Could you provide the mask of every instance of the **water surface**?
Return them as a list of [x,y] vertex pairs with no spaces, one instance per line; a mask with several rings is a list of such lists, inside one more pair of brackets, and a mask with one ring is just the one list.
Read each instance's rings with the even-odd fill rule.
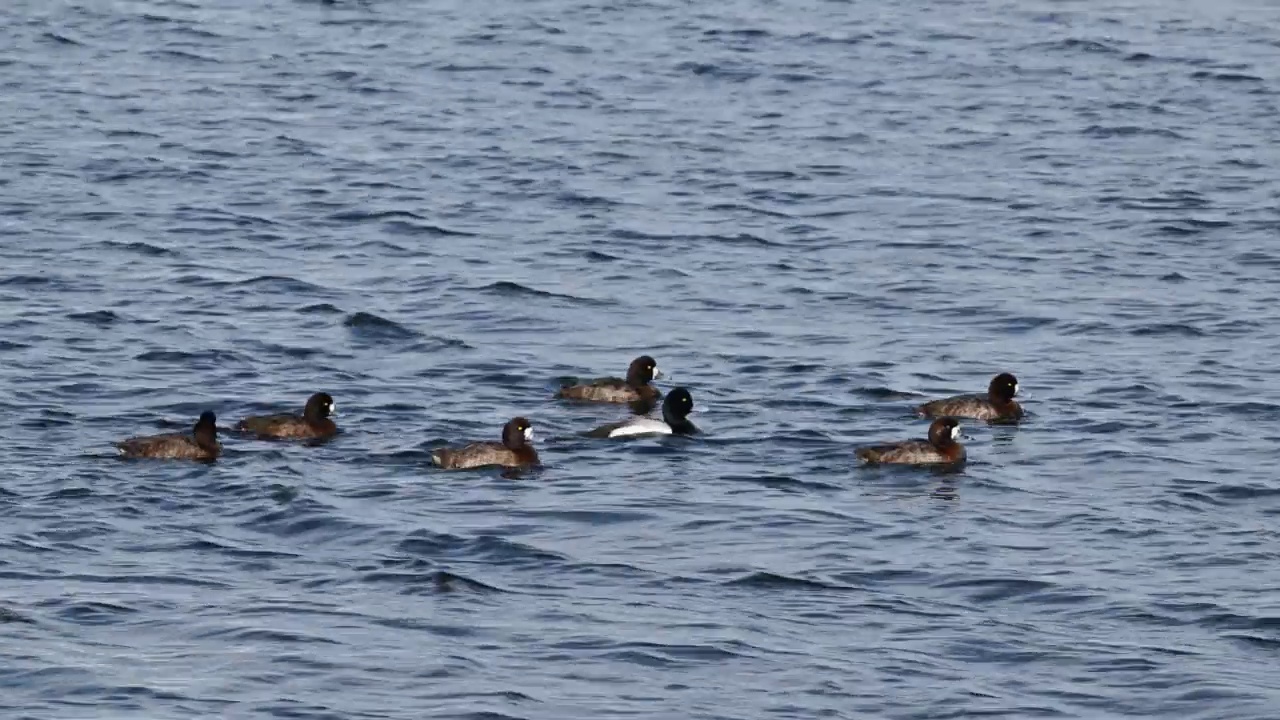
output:
[[[1277,705],[1277,444],[1280,262],[1276,134],[1280,10],[1261,2],[853,2],[429,3],[406,0],[52,3],[19,0],[0,9],[0,518],[0,713],[7,717],[480,718],[1274,718]],[[856,468],[854,445],[924,435],[911,406],[930,397],[980,390],[1001,369],[1017,373],[1031,417],[1019,427],[965,426],[970,462],[959,474]],[[624,411],[552,401],[560,377],[615,375],[646,351],[699,402],[702,438],[599,442],[577,434]],[[207,407],[227,426],[245,414],[296,409],[317,389],[336,396],[344,435],[318,448],[224,437],[226,456],[214,465],[116,461],[110,443],[131,434],[183,430]],[[522,477],[432,471],[428,452],[444,442],[496,438],[503,421],[520,413],[537,423],[544,468]]]

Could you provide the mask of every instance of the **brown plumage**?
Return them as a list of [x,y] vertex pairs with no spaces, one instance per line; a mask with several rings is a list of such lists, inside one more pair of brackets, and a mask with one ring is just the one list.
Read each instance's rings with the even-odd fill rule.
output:
[[246,417],[237,424],[237,430],[252,433],[262,438],[293,439],[314,439],[327,438],[336,434],[337,430],[336,424],[329,418],[336,413],[333,399],[328,393],[314,393],[308,400],[301,415],[285,414]]
[[194,427],[191,435],[178,433],[135,437],[116,443],[120,455],[127,458],[147,458],[168,459],[215,460],[222,450],[216,436],[216,415],[211,411],[204,411]]
[[510,468],[536,465],[539,461],[537,453],[529,443],[533,438],[532,424],[525,418],[517,416],[504,425],[502,443],[490,442],[474,442],[459,448],[441,448],[432,452],[432,463],[444,469],[467,469],[490,466],[501,466]]
[[650,356],[644,355],[633,360],[629,367],[626,379],[613,377],[596,379],[586,383],[562,387],[557,391],[555,398],[612,403],[648,403],[650,408],[661,396],[661,392],[649,383],[656,377],[660,377],[661,373],[657,369],[656,361]]
[[1013,399],[1019,389],[1016,377],[1009,373],[1002,373],[992,378],[986,395],[960,395],[925,403],[917,408],[917,414],[923,417],[935,418],[944,416],[969,418],[988,421],[1020,419],[1023,415],[1022,407]]
[[862,447],[856,451],[857,457],[868,463],[885,464],[950,464],[962,462],[966,459],[966,450],[955,440],[959,435],[960,424],[955,418],[947,417],[935,420],[930,426],[927,440],[913,440]]

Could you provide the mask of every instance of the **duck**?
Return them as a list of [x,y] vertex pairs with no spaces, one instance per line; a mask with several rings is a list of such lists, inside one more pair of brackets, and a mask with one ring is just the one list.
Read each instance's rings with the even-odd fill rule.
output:
[[1022,407],[1013,399],[1018,390],[1018,379],[1011,373],[1004,372],[995,376],[991,381],[986,395],[960,395],[932,401],[919,406],[916,411],[919,416],[930,418],[949,416],[991,421],[1021,419],[1024,413]]
[[445,470],[468,469],[492,466],[515,468],[537,465],[539,460],[536,450],[531,446],[534,436],[532,423],[525,417],[514,417],[503,426],[502,442],[474,442],[458,448],[440,448],[433,451],[431,457],[433,464]]
[[189,460],[212,461],[220,455],[222,449],[217,439],[216,414],[207,410],[200,415],[190,435],[179,433],[132,437],[116,443],[119,454],[126,458],[183,459]]
[[891,443],[878,444],[858,448],[856,452],[857,457],[869,464],[901,464],[922,465],[955,464],[964,462],[966,458],[965,448],[957,442],[960,432],[960,423],[955,417],[944,417],[933,421],[929,427],[928,439],[914,439]]
[[688,419],[688,415],[694,411],[693,399],[688,389],[678,386],[669,392],[662,404],[662,420],[648,417],[633,417],[623,421],[607,424],[596,428],[585,434],[589,437],[612,438],[656,434],[689,436],[699,432],[698,428]]
[[301,415],[287,414],[280,414],[261,416],[250,416],[240,420],[236,427],[239,431],[251,433],[261,438],[292,439],[321,439],[331,437],[337,433],[337,426],[329,417],[336,415],[336,406],[333,399],[328,393],[318,392],[309,397]]
[[601,378],[580,384],[563,386],[555,394],[555,398],[607,403],[655,403],[663,395],[657,388],[650,384],[654,379],[662,377],[655,360],[650,355],[643,355],[630,362],[625,379],[615,377]]

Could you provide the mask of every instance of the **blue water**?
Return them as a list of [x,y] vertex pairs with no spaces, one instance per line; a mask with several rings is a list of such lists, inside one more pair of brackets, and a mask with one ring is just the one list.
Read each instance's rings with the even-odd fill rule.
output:
[[[0,7],[0,718],[445,718],[550,720],[620,718],[1276,718],[1280,704],[1276,445],[1280,440],[1279,7],[1265,2],[1067,2],[474,2],[235,0],[70,3],[18,0]],[[999,370],[1017,373],[1030,417],[1019,427],[964,426],[970,462],[961,473],[857,468],[855,445],[924,435],[910,408],[926,398],[978,391]],[[559,378],[616,375],[646,351],[699,402],[702,438],[599,442],[576,435],[625,411],[552,401]],[[318,389],[335,395],[344,435],[320,448],[223,437],[227,453],[217,464],[118,461],[110,443],[133,434],[185,430],[206,407],[227,427],[248,413],[295,410]],[[521,477],[433,471],[428,452],[441,444],[491,438],[517,413],[534,419],[545,468]]]

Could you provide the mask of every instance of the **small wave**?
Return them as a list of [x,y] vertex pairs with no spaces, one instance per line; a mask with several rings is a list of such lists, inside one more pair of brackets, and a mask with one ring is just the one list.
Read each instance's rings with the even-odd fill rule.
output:
[[60,282],[54,278],[46,276],[22,275],[15,275],[7,277],[0,278],[0,287],[14,286],[17,287],[36,287],[53,285]]
[[764,29],[747,28],[749,29],[731,29],[727,30],[711,29],[704,31],[703,35],[709,37],[727,37],[757,39],[771,36],[770,32]]
[[139,610],[128,606],[105,602],[82,601],[72,603],[58,612],[58,616],[67,621],[82,625],[107,625],[123,622],[124,617],[138,614]]
[[830,584],[820,581],[764,571],[758,571],[742,577],[729,580],[721,583],[726,586],[768,589],[825,590],[844,590],[849,588]]
[[903,391],[899,391],[892,388],[880,386],[867,386],[863,387],[855,388],[851,392],[870,398],[880,400],[905,400],[918,399],[924,396],[918,393]]
[[216,64],[220,64],[219,59],[185,51],[170,49],[161,49],[148,51],[144,53],[149,56],[159,58],[163,60],[168,59],[174,59],[192,62]]
[[758,77],[760,73],[743,67],[726,64],[722,65],[713,63],[691,62],[683,62],[676,65],[676,71],[687,72],[695,75],[727,80],[733,82],[744,82]]
[[436,67],[439,72],[455,72],[459,73],[482,72],[498,72],[511,70],[512,68],[508,66],[498,65],[467,65],[450,63]]
[[572,192],[564,192],[556,196],[556,201],[573,206],[596,207],[612,207],[624,205],[624,203],[606,197]]
[[1222,73],[1207,71],[1196,71],[1191,74],[1191,78],[1199,80],[1210,80],[1235,83],[1243,82],[1258,83],[1264,82],[1263,78],[1258,76],[1239,73]]
[[275,292],[290,294],[314,294],[326,292],[326,288],[288,276],[266,275],[261,275],[252,278],[234,283],[237,287],[251,287],[268,289]]
[[452,552],[466,544],[466,539],[449,533],[438,533],[422,529],[413,532],[396,546],[397,551],[411,555],[434,558],[434,557]]
[[200,552],[211,552],[234,558],[252,560],[275,559],[294,559],[302,556],[296,553],[265,549],[238,547],[205,539],[188,541],[175,548],[165,548],[176,550],[190,550]]
[[35,620],[28,617],[11,609],[0,606],[0,623],[11,623],[36,624]]
[[67,315],[67,319],[83,322],[94,325],[103,326],[109,325],[116,322],[121,318],[115,313],[108,310],[99,310],[83,312],[71,313]]
[[426,220],[427,218],[414,212],[397,210],[383,211],[362,211],[355,210],[336,212],[328,215],[327,219],[340,222],[355,222],[378,221],[395,219]]
[[474,236],[474,233],[453,230],[430,224],[423,224],[402,220],[394,220],[384,223],[384,228],[387,232],[399,235],[411,236],[416,235],[433,237],[456,236]]
[[772,474],[765,475],[726,475],[720,479],[725,482],[747,482],[768,488],[785,492],[800,493],[817,490],[831,490],[838,489],[838,486],[811,480],[803,480],[788,475]]
[[967,578],[936,583],[933,587],[947,589],[971,589],[975,590],[967,597],[974,602],[986,602],[1009,599],[1056,589],[1057,585],[1051,582],[1018,578]]
[[472,346],[461,340],[454,338],[435,336],[423,336],[420,341],[407,348],[409,352],[425,353],[434,352],[451,349],[474,349]]
[[178,254],[175,251],[140,241],[128,242],[104,241],[99,244],[113,250],[117,250],[136,253],[152,257],[173,256]]
[[361,311],[348,316],[344,320],[343,325],[362,337],[373,339],[408,339],[418,337],[418,333],[391,320],[369,313]]
[[1066,38],[1061,40],[1032,43],[1022,46],[1020,50],[1038,53],[1045,51],[1078,52],[1113,55],[1121,53],[1120,49],[1110,44],[1099,41],[1082,38]]
[[301,307],[296,310],[299,314],[310,315],[340,315],[345,314],[345,311],[329,303],[318,303],[308,305]]
[[243,523],[243,527],[281,537],[295,537],[303,535],[315,536],[321,540],[339,539],[366,527],[359,523],[336,516],[326,508],[316,507],[308,509],[293,505],[284,509],[265,512]]
[[46,32],[41,36],[45,39],[61,45],[78,46],[84,46],[86,44],[61,34],[53,32]]
[[515,282],[505,281],[500,281],[478,288],[478,291],[503,297],[530,297],[559,299],[591,306],[611,306],[617,304],[612,301],[587,298],[535,289]]
[[1251,251],[1237,255],[1234,259],[1235,262],[1241,265],[1257,267],[1280,267],[1280,256],[1263,252]]
[[[652,642],[635,641],[622,643],[607,642],[601,649],[607,649],[605,656],[612,659],[655,667],[663,667],[684,664],[689,661],[706,662],[710,661],[723,662],[742,658],[743,654],[712,645],[681,645]],[[560,643],[554,647],[567,647],[570,643]]]
[[230,585],[222,582],[201,578],[178,575],[138,574],[125,574],[108,575],[70,574],[59,577],[63,582],[115,584],[130,586],[167,585],[226,590],[230,589]]
[[249,351],[260,357],[263,355],[301,359],[309,358],[318,355],[330,353],[329,349],[314,348],[286,345],[264,341],[250,340],[243,343],[249,346]]
[[700,238],[714,242],[730,245],[764,247],[787,247],[784,243],[775,242],[758,236],[747,233],[740,233],[736,235],[713,235],[699,236]]
[[505,564],[544,564],[548,562],[563,562],[567,560],[564,556],[529,545],[493,535],[482,535],[469,539],[450,534],[419,530],[398,544],[396,549],[410,555],[432,559],[444,558],[498,562]]
[[[426,572],[406,571],[390,571],[384,570],[365,574],[362,578],[365,582],[376,583],[390,583],[412,587],[426,586],[433,592],[444,593],[466,591],[481,593],[505,593],[509,591],[457,574],[442,570],[434,570]],[[376,622],[389,627],[414,627],[411,621],[398,619]]]
[[1229,500],[1250,500],[1280,496],[1280,488],[1236,485],[1220,485],[1211,491],[1213,495]]
[[193,352],[165,350],[152,350],[136,355],[133,359],[144,362],[169,363],[182,364],[189,363],[196,364],[203,363],[214,364],[241,363],[245,360],[235,353],[221,350],[210,350]]
[[254,643],[258,642],[296,644],[317,644],[342,645],[338,641],[316,635],[272,629],[256,628],[235,628],[233,629],[221,629],[195,634],[196,638],[204,639],[211,638],[227,638],[237,641]]
[[111,129],[102,131],[104,136],[108,138],[140,138],[157,139],[162,137],[162,135],[141,130],[133,129]]
[[1242,403],[1234,403],[1221,406],[1225,411],[1243,418],[1263,420],[1280,416],[1280,405],[1261,402],[1244,402]]
[[1100,203],[1117,205],[1123,209],[1164,211],[1171,210],[1195,210],[1204,209],[1211,202],[1199,194],[1191,191],[1171,193],[1163,196],[1141,197],[1133,197],[1118,195],[1108,195],[1097,198]]
[[1184,140],[1185,136],[1175,131],[1165,128],[1158,128],[1134,126],[1117,126],[1109,127],[1098,125],[1093,125],[1084,129],[1081,134],[1087,137],[1103,139],[1117,137],[1151,136],[1169,139]]
[[1138,336],[1158,336],[1204,337],[1205,333],[1196,327],[1182,323],[1159,323],[1140,326],[1129,331],[1131,335]]

